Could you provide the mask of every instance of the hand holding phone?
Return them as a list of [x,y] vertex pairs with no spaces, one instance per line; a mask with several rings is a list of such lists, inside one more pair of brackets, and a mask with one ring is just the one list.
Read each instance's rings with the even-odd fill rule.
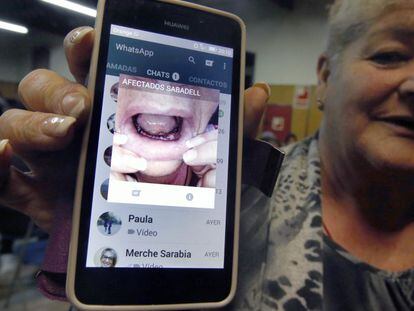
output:
[[[70,224],[71,219],[67,218],[65,210],[72,205],[73,198],[71,190],[74,185],[79,142],[73,134],[73,128],[81,129],[77,134],[83,132],[84,121],[88,119],[90,108],[90,101],[86,88],[82,85],[88,72],[95,31],[89,27],[81,27],[74,30],[66,36],[64,43],[70,71],[76,77],[77,85],[49,70],[38,69],[28,74],[21,82],[19,86],[19,93],[26,107],[31,107],[32,111],[15,109],[3,114],[0,120],[0,138],[9,140],[0,155],[3,173],[0,177],[2,205],[12,208],[28,215],[46,232],[51,232],[51,228],[56,227],[55,220],[58,219]],[[269,94],[265,90],[265,86],[255,86],[245,91],[245,134],[254,137]],[[43,122],[51,113],[61,118],[76,117],[76,124],[70,123],[67,134],[63,137],[61,131],[54,136],[51,131],[47,137],[41,130]],[[19,175],[13,173],[13,167],[10,162],[11,155],[19,156],[20,151],[10,147],[18,145],[20,150],[25,150],[25,156],[26,164],[30,167],[36,167],[36,174],[22,180]],[[70,111],[64,110],[62,99],[71,94],[84,94],[79,100],[83,103],[83,108],[74,114]],[[66,262],[66,254],[60,250],[65,246],[60,243],[56,249],[51,248],[54,260],[58,257],[59,262]],[[61,240],[65,233],[61,227],[60,232],[52,232],[56,240]],[[59,178],[57,182],[49,182],[55,178]],[[64,270],[67,266],[60,266],[59,269]],[[32,118],[35,113],[38,118]],[[23,121],[27,126],[21,126]],[[42,184],[46,179],[47,185]],[[36,157],[29,157],[32,153]],[[61,184],[65,185],[63,190]]]

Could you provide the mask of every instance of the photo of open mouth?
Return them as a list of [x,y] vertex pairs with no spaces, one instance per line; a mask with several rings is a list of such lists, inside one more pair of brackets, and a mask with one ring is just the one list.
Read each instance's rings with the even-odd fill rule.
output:
[[200,123],[205,123],[201,114],[203,112],[198,109],[188,100],[186,101],[163,95],[151,93],[146,94],[138,93],[133,90],[126,90],[129,96],[127,106],[120,101],[118,105],[118,110],[116,116],[116,133],[127,136],[127,142],[122,146],[149,161],[174,161],[182,159],[182,155],[186,150],[185,141],[190,139],[203,129],[199,127]]
[[188,141],[212,129],[217,128],[217,118],[212,122],[212,117],[218,111],[219,94],[218,90],[139,77],[121,75],[118,92],[118,100],[115,118],[115,130],[111,169],[116,177],[121,180],[180,185],[187,185],[194,183],[195,175],[184,161],[182,156],[190,149]]
[[183,118],[176,116],[170,116],[151,114],[138,114],[132,117],[132,118],[138,134],[145,136],[152,139],[166,141],[175,141],[179,139],[181,133]]

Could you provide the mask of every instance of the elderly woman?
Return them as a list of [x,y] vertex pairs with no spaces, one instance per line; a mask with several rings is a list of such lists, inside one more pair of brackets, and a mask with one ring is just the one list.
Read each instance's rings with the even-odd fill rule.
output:
[[[318,100],[324,116],[319,133],[289,148],[274,196],[271,201],[270,219],[264,218],[261,228],[270,226],[268,237],[255,239],[258,231],[253,225],[241,233],[255,237],[248,240],[242,238],[241,267],[241,279],[235,309],[278,310],[368,310],[414,310],[414,300],[414,176],[414,2],[410,0],[342,0],[334,3],[330,10],[328,47],[318,62]],[[10,139],[0,144],[1,156],[2,203],[25,212],[50,231],[54,208],[60,201],[70,205],[71,194],[66,183],[61,189],[43,187],[47,176],[55,176],[43,163],[51,163],[45,151],[62,150],[71,142],[76,127],[88,113],[88,94],[81,85],[70,83],[50,71],[36,71],[23,80],[20,86],[20,94],[28,109],[41,112],[13,111],[0,119],[0,137]],[[66,42],[70,68],[80,82],[85,76],[84,66],[90,54],[92,32],[87,27],[74,32]],[[254,245],[264,242],[267,254],[266,265],[257,262],[256,275],[247,279],[242,268],[248,265],[243,248],[250,250],[248,259],[254,262],[255,256],[251,256]],[[31,165],[33,175],[24,175],[14,170],[9,171],[8,162],[12,149]],[[246,93],[247,109],[258,111],[267,97],[257,86]],[[267,214],[258,208],[258,201],[245,201],[244,209]],[[62,157],[68,157],[68,151],[61,151],[53,158],[62,161]],[[246,111],[251,129],[254,121],[250,110]],[[62,216],[54,221],[66,223],[68,218]],[[322,272],[321,251],[324,266],[322,303]]]
[[[316,135],[288,148],[286,157],[271,204],[270,230],[267,245],[267,261],[260,287],[262,291],[258,309],[267,310],[414,310],[414,170],[414,2],[410,0],[338,0],[330,7],[329,22],[329,37],[326,51],[318,60],[318,103],[324,114],[320,129]],[[321,274],[321,252],[323,260],[323,278]]]
[[355,1],[350,0],[336,3],[332,8],[330,18],[330,33],[326,55],[321,57],[318,64],[319,82],[319,96],[324,118],[320,128],[318,146],[320,154],[323,222],[326,238],[324,253],[324,285],[327,305],[340,309],[387,310],[414,310],[414,302],[414,178],[414,1],[373,0]]
[[113,249],[109,248],[104,248],[106,249],[102,250],[99,260],[99,265],[102,267],[108,268],[113,267],[116,265],[117,258],[117,254],[116,253]]
[[[276,191],[274,220],[271,224],[270,236],[282,231],[283,223],[277,220],[282,208],[297,208],[288,218],[292,228],[286,236],[291,240],[283,250],[289,255],[276,251],[269,251],[288,263],[295,251],[319,245],[313,235],[303,244],[303,235],[309,222],[309,215],[318,208],[322,208],[323,246],[323,304],[325,310],[414,310],[414,302],[414,168],[414,2],[401,0],[343,0],[334,2],[330,10],[328,46],[318,62],[318,102],[324,114],[320,129],[316,135],[290,148]],[[306,292],[306,286],[295,292],[305,300],[301,306],[297,303],[298,310],[311,309],[315,300],[300,294]],[[287,272],[275,272],[274,282],[278,280],[279,289],[292,294],[292,290],[279,280]],[[307,290],[315,292],[316,285],[308,282]],[[315,215],[310,225],[319,226],[319,222]],[[315,275],[305,282],[317,279]],[[272,291],[266,290],[265,297]]]

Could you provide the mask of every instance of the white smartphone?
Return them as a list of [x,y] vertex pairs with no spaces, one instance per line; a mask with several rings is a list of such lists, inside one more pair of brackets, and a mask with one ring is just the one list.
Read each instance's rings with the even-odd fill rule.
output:
[[99,1],[95,42],[89,80],[93,106],[84,142],[79,171],[74,213],[67,283],[67,295],[71,302],[81,310],[136,310],[220,307],[231,301],[236,289],[242,137],[245,39],[245,26],[239,18],[231,14],[189,3],[173,0],[107,0]]

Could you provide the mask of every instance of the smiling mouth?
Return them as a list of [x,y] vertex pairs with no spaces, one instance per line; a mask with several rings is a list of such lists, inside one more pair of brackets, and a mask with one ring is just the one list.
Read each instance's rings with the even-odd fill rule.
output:
[[412,131],[414,131],[414,119],[407,117],[389,117],[391,118],[386,118],[382,120],[382,121],[393,124],[400,127],[403,127]]
[[183,121],[183,118],[178,116],[170,116],[154,114],[146,114],[140,113],[132,116],[132,121],[136,130],[138,134],[143,136],[154,140],[165,141],[175,141],[180,140]]

